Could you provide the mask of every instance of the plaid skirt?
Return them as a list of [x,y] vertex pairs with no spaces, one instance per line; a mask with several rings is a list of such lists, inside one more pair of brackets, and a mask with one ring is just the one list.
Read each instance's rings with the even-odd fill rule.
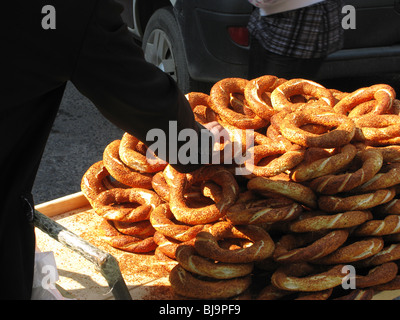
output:
[[297,58],[321,58],[342,48],[343,44],[343,29],[341,24],[342,16],[341,12],[343,4],[341,0],[328,0],[310,6],[295,10],[275,14],[267,16],[260,16],[258,7],[254,10],[249,20],[248,27],[250,34],[259,41],[264,48],[269,51],[276,54]]

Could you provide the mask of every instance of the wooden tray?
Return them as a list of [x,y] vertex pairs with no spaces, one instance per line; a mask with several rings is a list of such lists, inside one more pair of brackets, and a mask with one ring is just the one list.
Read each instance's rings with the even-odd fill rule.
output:
[[[113,255],[119,263],[122,274],[133,300],[156,300],[175,299],[168,280],[169,271],[172,263],[162,262],[156,259],[153,254],[134,254],[115,249],[102,241],[97,233],[97,228],[101,219],[92,209],[81,192],[35,206],[36,210],[49,217],[69,230],[100,249]],[[110,289],[105,279],[96,269],[93,264],[81,256],[58,242],[40,230],[36,228],[37,246],[42,251],[53,251],[59,274],[59,280],[57,284],[63,294],[67,294],[69,298],[73,298],[81,300],[100,300],[113,299]]]
[[[92,209],[81,192],[35,206],[36,210],[49,217],[98,248],[113,255],[119,263],[121,272],[133,300],[164,300],[179,299],[172,291],[168,279],[169,271],[176,263],[163,262],[155,258],[153,254],[134,254],[115,249],[101,240],[97,232],[97,228],[101,219]],[[93,264],[78,254],[67,248],[38,229],[36,229],[37,245],[41,251],[53,251],[59,274],[58,286],[64,294],[71,298],[82,300],[101,300],[114,299],[105,279],[96,269]],[[400,290],[380,292],[374,295],[374,300],[391,300],[400,296]]]

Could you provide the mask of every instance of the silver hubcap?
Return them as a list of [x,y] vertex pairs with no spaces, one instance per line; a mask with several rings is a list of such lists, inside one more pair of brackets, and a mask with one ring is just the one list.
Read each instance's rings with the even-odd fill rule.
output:
[[159,29],[155,29],[150,35],[144,49],[145,59],[149,62],[155,65],[168,74],[176,81],[177,79],[176,75],[175,60],[171,48],[171,44],[165,32]]

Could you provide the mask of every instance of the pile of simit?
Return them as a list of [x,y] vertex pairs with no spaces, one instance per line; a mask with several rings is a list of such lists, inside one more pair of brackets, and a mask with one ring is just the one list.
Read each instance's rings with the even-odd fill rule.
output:
[[[239,298],[264,299],[369,299],[378,291],[400,289],[398,266],[400,255],[400,104],[392,87],[381,83],[349,93],[326,88],[317,83],[303,79],[286,80],[267,75],[250,81],[238,78],[227,78],[215,83],[209,94],[192,92],[187,95],[197,121],[203,124],[217,120],[229,133],[232,143],[243,141],[245,129],[254,129],[254,144],[248,147],[242,143],[242,152],[250,154],[252,159],[241,164],[252,174],[235,176],[235,165],[206,165],[191,174],[181,174],[160,159],[146,160],[146,147],[134,137],[125,133],[122,138],[109,144],[104,151],[103,160],[92,165],[82,178],[81,188],[96,213],[104,218],[100,230],[102,239],[115,248],[135,253],[153,252],[158,259],[174,261],[169,277],[172,288],[178,296],[203,299]],[[351,290],[342,286],[346,278]]]

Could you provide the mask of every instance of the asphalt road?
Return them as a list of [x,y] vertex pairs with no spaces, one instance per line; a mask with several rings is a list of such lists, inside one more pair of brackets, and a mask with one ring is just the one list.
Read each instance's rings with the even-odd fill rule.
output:
[[[107,144],[114,140],[122,137],[123,132],[104,118],[90,101],[79,93],[73,85],[69,84],[64,95],[57,118],[52,129],[35,183],[33,191],[36,204],[48,201],[80,191],[80,181],[86,170],[94,163],[102,159],[102,153]],[[347,79],[339,79],[319,82],[324,86],[350,92],[364,86],[380,83],[386,83],[392,86],[400,97],[400,75],[388,75]]]

